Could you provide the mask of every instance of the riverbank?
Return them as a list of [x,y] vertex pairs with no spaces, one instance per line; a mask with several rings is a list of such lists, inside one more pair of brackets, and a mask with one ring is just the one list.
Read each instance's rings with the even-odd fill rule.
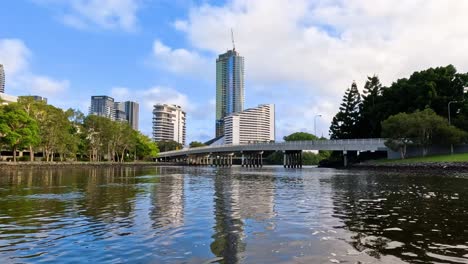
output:
[[[161,163],[153,162],[126,162],[122,163],[114,162],[15,162],[0,162],[0,171],[3,169],[29,168],[54,168],[77,167],[136,167],[157,166],[161,166]],[[169,163],[165,163],[162,165],[174,165]]]

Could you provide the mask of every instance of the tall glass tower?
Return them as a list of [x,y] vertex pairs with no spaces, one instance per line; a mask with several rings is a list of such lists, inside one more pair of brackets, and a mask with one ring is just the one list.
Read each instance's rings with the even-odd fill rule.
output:
[[0,93],[4,93],[5,91],[5,74],[4,69],[2,64],[0,64]]
[[223,136],[224,134],[224,117],[225,117],[231,114],[243,111],[244,107],[244,57],[240,56],[238,52],[234,48],[221,55],[220,54],[216,62],[216,137]]

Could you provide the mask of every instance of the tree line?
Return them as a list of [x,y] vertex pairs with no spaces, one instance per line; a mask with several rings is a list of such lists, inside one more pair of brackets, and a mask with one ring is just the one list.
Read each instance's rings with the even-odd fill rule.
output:
[[36,101],[31,97],[19,97],[18,102],[0,106],[0,145],[1,149],[7,148],[13,152],[13,159],[16,163],[18,151],[27,151],[29,155],[29,160],[34,161],[35,153],[40,152],[45,162],[57,160],[62,161],[70,160],[105,161],[123,162],[127,160],[148,160],[156,157],[159,152],[158,146],[148,137],[132,129],[127,123],[114,121],[103,117],[92,115],[86,116],[81,112],[73,109],[63,110],[41,101]]
[[[459,73],[452,64],[444,67],[430,68],[426,70],[415,72],[408,78],[399,79],[387,87],[382,86],[378,76],[368,77],[361,94],[355,82],[345,91],[338,113],[334,116],[330,128],[331,139],[368,138],[374,138],[383,137],[388,138],[386,145],[393,150],[400,152],[402,158],[405,158],[406,148],[409,144],[422,147],[423,155],[427,155],[427,147],[433,144],[452,144],[463,143],[467,141],[468,121],[467,117],[468,109],[468,103],[464,97],[464,89],[468,84],[468,73]],[[449,102],[453,102],[450,110],[451,124],[448,123],[449,107]]]

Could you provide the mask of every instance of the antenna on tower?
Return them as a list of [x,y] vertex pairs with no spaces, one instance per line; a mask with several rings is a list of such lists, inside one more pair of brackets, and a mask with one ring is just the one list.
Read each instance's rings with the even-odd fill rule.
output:
[[234,52],[235,50],[235,46],[234,37],[233,30],[231,27],[231,35],[233,47]]

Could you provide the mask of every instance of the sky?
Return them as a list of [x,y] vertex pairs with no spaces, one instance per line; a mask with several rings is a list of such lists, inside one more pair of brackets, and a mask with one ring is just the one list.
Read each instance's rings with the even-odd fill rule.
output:
[[276,105],[276,139],[297,131],[314,132],[314,118],[317,122],[317,135],[328,136],[329,123],[337,111],[345,90],[356,80],[361,91],[367,77],[376,74],[385,86],[399,78],[408,77],[412,72],[428,68],[452,64],[461,72],[468,72],[468,15],[468,1],[458,0],[373,0],[230,0],[226,1],[188,0],[2,0],[0,11],[0,64],[4,65],[6,73],[6,93],[13,95],[40,95],[48,98],[50,104],[66,109],[75,108],[87,113],[91,95],[109,95],[120,101],[132,100],[140,103],[140,131],[151,136],[152,118],[152,106],[157,103],[179,104],[187,111],[187,141],[205,141],[215,136],[215,57],[231,48],[231,27],[234,32],[236,49],[245,59],[245,108],[254,107],[259,104],[272,103]]

